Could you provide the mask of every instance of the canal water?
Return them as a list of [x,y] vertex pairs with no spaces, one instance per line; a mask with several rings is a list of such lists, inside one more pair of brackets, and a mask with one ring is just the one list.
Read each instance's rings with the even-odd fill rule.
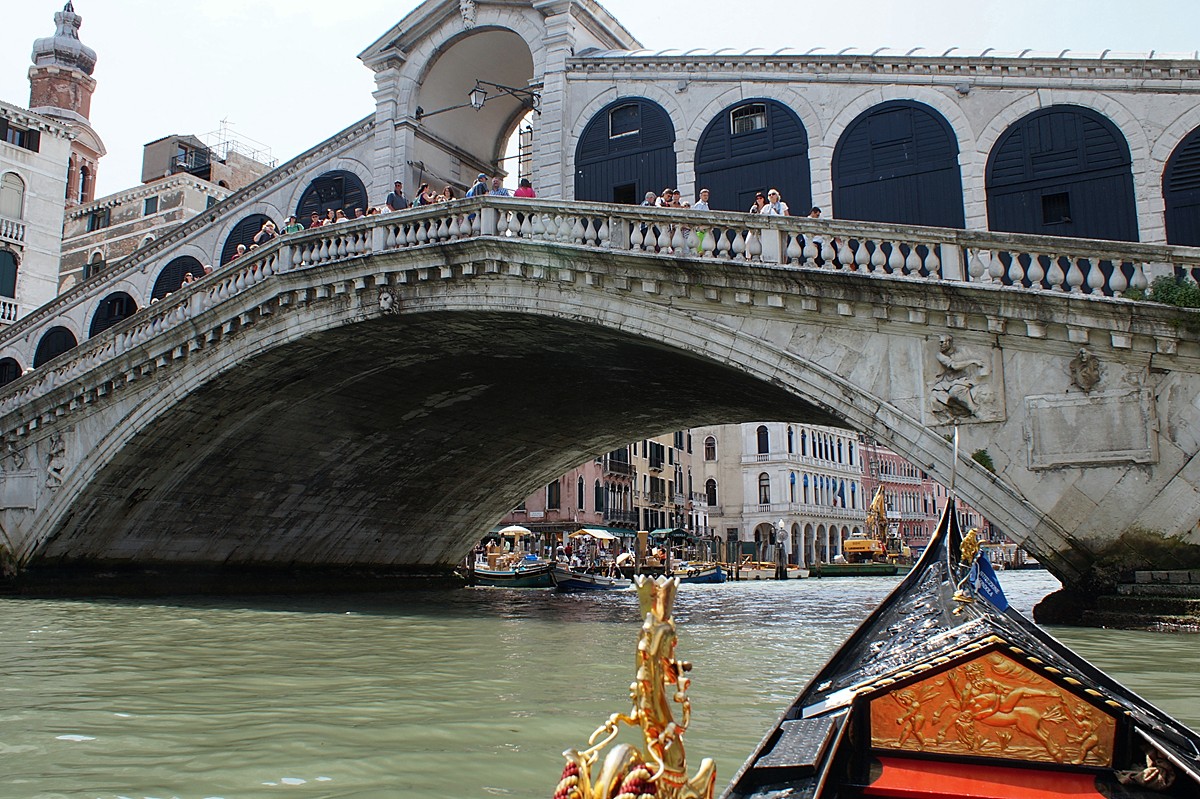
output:
[[[613,711],[626,711],[638,622],[635,594],[568,595],[534,590],[469,589],[453,591],[305,598],[138,601],[0,600],[0,799],[276,799],[369,799],[403,797],[550,797],[561,771],[563,748],[585,746],[588,735]],[[693,769],[702,755],[715,757],[722,787],[808,678],[895,583],[895,578],[753,582],[681,587],[676,613],[680,626],[679,657],[692,661],[694,721],[685,741]],[[1086,657],[1195,729],[1200,727],[1200,639],[1188,636],[1060,628],[1052,631]],[[1024,612],[1058,585],[1046,572],[1002,572],[1008,597]]]

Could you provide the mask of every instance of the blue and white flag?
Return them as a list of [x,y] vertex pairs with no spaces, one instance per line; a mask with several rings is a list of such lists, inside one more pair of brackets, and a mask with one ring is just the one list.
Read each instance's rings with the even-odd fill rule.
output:
[[977,559],[971,570],[971,581],[978,594],[984,597],[1000,611],[1005,611],[1008,607],[1008,603],[995,572],[985,552],[981,550]]

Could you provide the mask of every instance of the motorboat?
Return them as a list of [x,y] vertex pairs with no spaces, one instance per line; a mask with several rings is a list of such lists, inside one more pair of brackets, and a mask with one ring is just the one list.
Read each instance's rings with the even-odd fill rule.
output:
[[630,588],[632,584],[631,580],[622,576],[614,576],[589,572],[579,568],[573,568],[566,564],[561,562],[554,565],[553,576],[555,587],[560,591],[583,591],[618,590]]

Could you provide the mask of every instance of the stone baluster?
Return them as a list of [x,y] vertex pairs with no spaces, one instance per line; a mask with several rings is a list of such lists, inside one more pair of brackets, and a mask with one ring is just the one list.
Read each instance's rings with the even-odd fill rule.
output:
[[644,249],[644,233],[641,225],[635,223],[631,227],[630,243],[633,250],[640,251]]
[[[1087,282],[1092,294],[1102,294],[1107,282],[1102,270],[1100,260],[1096,258],[1088,258],[1089,266],[1087,277]],[[1120,264],[1115,262],[1112,266],[1114,276],[1120,269]]]
[[1145,265],[1138,260],[1133,263],[1133,273],[1129,283],[1129,288],[1135,290],[1144,292],[1148,288],[1149,284],[1145,271]]
[[785,251],[786,263],[795,266],[799,266],[804,255],[804,249],[800,243],[800,233],[794,234],[787,234],[787,245]]
[[767,262],[778,263],[779,241],[777,232],[768,229],[758,232],[751,232],[746,239],[746,257],[753,261],[764,261],[763,255],[765,250],[765,245],[770,243],[769,239],[774,238],[774,246],[771,259]]
[[705,227],[701,230],[702,234],[700,242],[701,255],[704,257],[715,257],[718,244],[718,240],[721,235],[719,229]]
[[804,245],[802,249],[803,265],[812,268],[817,268],[817,261],[820,251],[812,235],[806,235]]
[[600,221],[600,225],[597,230],[596,237],[597,245],[604,248],[608,248],[612,246],[611,232],[612,228],[609,217],[602,217]]
[[1010,260],[1007,272],[1007,278],[1012,286],[1019,287],[1023,286],[1025,275],[1025,269],[1020,260],[1020,254],[1016,252],[1009,253]]
[[981,282],[983,277],[987,271],[986,267],[980,256],[980,251],[976,248],[970,248],[968,252],[968,267],[967,271],[968,277],[971,282]]
[[1065,275],[1066,291],[1073,294],[1077,294],[1081,293],[1081,288],[1085,281],[1083,273],[1080,267],[1078,258],[1071,257],[1069,265]]
[[868,241],[859,239],[854,252],[854,264],[853,268],[857,271],[868,272],[871,261],[872,254],[868,247]]
[[1128,288],[1129,282],[1124,272],[1124,264],[1120,263],[1114,263],[1114,268],[1111,276],[1109,280],[1109,286],[1114,297],[1120,297]]
[[459,238],[461,232],[457,215],[450,217],[449,223],[446,230],[445,238],[452,240]]
[[732,257],[732,245],[729,236],[731,231],[724,229],[713,232],[717,234],[715,253],[717,257],[724,259]]
[[835,268],[841,270],[850,268],[855,264],[854,255],[849,246],[849,242],[848,238],[843,238],[839,243],[836,254],[836,261]]
[[922,265],[922,260],[919,254],[918,249],[919,244],[915,241],[908,244],[908,253],[902,269],[902,274],[906,275],[919,276]]
[[731,244],[731,256],[736,259],[740,259],[743,255],[745,251],[745,235],[743,231],[737,230]]
[[942,246],[937,243],[930,243],[927,247],[927,254],[924,261],[924,265],[927,275],[930,280],[938,280],[942,279],[942,264],[938,253]]
[[885,242],[881,241],[874,241],[875,245],[870,258],[871,273],[884,274],[888,259],[887,254],[885,254],[883,246]]
[[699,235],[696,229],[692,228],[689,228],[684,244],[687,255],[699,254]]

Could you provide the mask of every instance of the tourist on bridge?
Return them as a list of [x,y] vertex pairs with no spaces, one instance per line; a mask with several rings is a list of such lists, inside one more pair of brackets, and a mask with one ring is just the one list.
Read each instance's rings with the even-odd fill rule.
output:
[[253,243],[259,246],[263,246],[279,236],[274,222],[267,219],[263,224],[259,232],[254,236]]
[[786,202],[783,202],[777,189],[770,189],[767,196],[768,201],[759,212],[764,215],[789,216],[790,212]]
[[[483,196],[488,193],[487,175],[480,173],[477,177],[476,183],[468,190],[465,196],[471,198]],[[452,197],[447,198],[452,200]]]
[[766,204],[766,196],[761,192],[757,192],[753,203],[748,212],[752,214],[757,214],[761,213]]
[[416,204],[421,206],[430,205],[437,201],[437,195],[435,190],[427,183],[422,183],[419,188],[416,198]]
[[323,225],[323,221],[317,211],[312,211],[310,217],[308,228],[314,228],[319,227]]
[[385,200],[385,204],[388,210],[392,212],[404,210],[410,207],[409,201],[406,197],[403,190],[403,185],[401,181],[395,181],[393,191],[388,194]]
[[692,207],[696,210],[707,211],[711,210],[709,206],[710,192],[708,188],[702,188],[699,193],[699,197]]
[[294,216],[289,216],[287,219],[284,230],[285,234],[297,233],[303,231],[304,229],[303,225],[299,223],[298,219]]
[[521,198],[536,198],[536,194],[528,178],[520,178],[519,185],[513,196]]
[[501,179],[498,177],[493,177],[491,181],[491,189],[488,193],[489,196],[512,196],[510,191],[502,185]]

